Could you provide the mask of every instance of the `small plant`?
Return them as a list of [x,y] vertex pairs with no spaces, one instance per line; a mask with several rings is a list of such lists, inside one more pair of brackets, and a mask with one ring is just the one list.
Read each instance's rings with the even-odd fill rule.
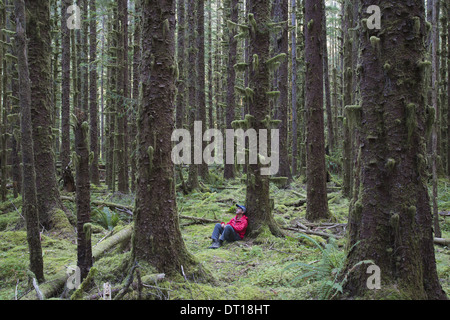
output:
[[102,210],[96,209],[94,209],[92,217],[93,222],[94,222],[100,225],[106,229],[111,230],[117,225],[120,219],[119,214],[113,211],[106,207],[105,206]]
[[[298,262],[293,263],[287,266],[284,270],[291,268],[299,268],[305,271],[290,282],[297,282],[300,280],[311,277],[320,282],[320,286],[318,294],[318,298],[322,300],[332,299],[337,293],[343,293],[343,286],[347,279],[349,272],[359,265],[365,263],[374,263],[368,259],[357,263],[343,277],[342,273],[344,266],[346,257],[345,252],[339,250],[335,238],[331,237],[330,238],[324,249],[315,239],[301,233],[300,237],[305,238],[313,243],[321,251],[322,257],[317,264],[309,264]],[[339,279],[343,279],[340,282]]]

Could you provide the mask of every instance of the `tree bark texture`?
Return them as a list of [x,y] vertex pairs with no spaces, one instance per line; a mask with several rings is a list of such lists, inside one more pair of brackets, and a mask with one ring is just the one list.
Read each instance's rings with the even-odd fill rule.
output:
[[142,63],[141,68],[142,90],[142,100],[140,104],[138,118],[138,140],[137,153],[138,169],[133,241],[133,259],[150,263],[159,271],[169,274],[180,273],[182,265],[186,272],[194,263],[193,257],[187,251],[180,232],[176,204],[174,174],[174,167],[171,157],[171,136],[174,124],[175,83],[176,79],[175,64],[175,1],[164,1],[153,0],[142,2],[142,15],[143,19],[142,32]]
[[[345,289],[350,296],[379,295],[396,293],[400,298],[419,299],[446,299],[437,277],[433,243],[432,218],[426,182],[427,177],[425,132],[430,113],[425,103],[425,76],[429,63],[424,61],[425,53],[424,41],[426,32],[424,2],[419,0],[409,2],[399,1],[392,2],[365,0],[361,2],[362,8],[377,4],[383,13],[382,30],[364,28],[360,34],[360,74],[361,106],[359,111],[355,111],[355,121],[361,129],[355,180],[355,193],[349,216],[349,251],[347,259],[347,270],[362,260],[370,259],[381,269],[381,292],[369,291],[366,286],[367,275],[365,269],[360,267],[351,272]],[[365,19],[365,13],[361,10],[359,20]]]
[[39,282],[44,281],[42,251],[40,237],[38,207],[37,203],[36,178],[34,162],[34,152],[32,131],[31,108],[31,91],[28,65],[26,31],[25,5],[23,0],[15,1],[16,29],[16,40],[18,64],[19,86],[19,93],[21,121],[21,144],[22,148],[23,180],[23,192],[22,196],[23,206],[22,211],[25,217],[27,232],[27,240],[30,252],[30,269],[35,275]]
[[50,19],[49,2],[44,0],[26,0],[27,18],[28,53],[29,69],[31,85],[31,99],[32,103],[31,107],[33,130],[34,151],[36,178],[36,184],[39,214],[39,222],[48,229],[52,229],[52,213],[56,209],[62,209],[58,187],[56,179],[56,173],[52,139],[52,123],[51,86],[50,57],[51,52],[50,31]]
[[305,46],[306,68],[306,86],[305,90],[306,104],[306,124],[307,128],[306,141],[306,167],[307,189],[307,204],[306,219],[312,221],[329,217],[326,183],[325,148],[324,125],[323,102],[323,90],[324,86],[323,77],[323,61],[322,57],[323,49],[323,40],[322,32],[324,9],[321,3],[317,3],[317,1],[305,0]]
[[[270,120],[269,99],[267,94],[270,90],[269,68],[266,62],[269,60],[270,31],[269,25],[271,13],[271,7],[270,0],[255,0],[251,2],[249,15],[250,35],[250,57],[251,61],[249,79],[250,90],[245,90],[248,91],[250,118],[248,118],[250,128],[256,129],[258,142],[260,138],[259,130],[270,128]],[[273,203],[269,196],[269,177],[261,174],[262,165],[259,159],[256,164],[249,164],[248,169],[248,180],[246,194],[246,206],[248,210],[249,224],[247,233],[252,237],[260,233],[263,227],[268,227],[273,234],[278,235],[282,234],[272,215]],[[270,137],[269,129],[267,136]]]

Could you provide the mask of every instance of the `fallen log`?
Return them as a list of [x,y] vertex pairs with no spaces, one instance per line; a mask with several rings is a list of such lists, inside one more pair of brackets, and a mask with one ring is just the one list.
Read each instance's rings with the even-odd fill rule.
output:
[[191,216],[181,215],[179,215],[180,218],[185,219],[189,219],[201,222],[214,223],[219,223],[220,221],[218,220],[203,218]]
[[282,227],[283,229],[298,232],[315,235],[328,238],[331,237],[338,239],[342,238],[342,236],[333,234],[320,232],[308,230],[298,228],[288,227]]
[[435,236],[434,241],[434,243],[437,244],[446,246],[450,245],[450,239],[440,238],[436,238]]
[[[120,243],[124,241],[131,239],[133,229],[131,225],[130,225],[110,237],[99,243],[92,249],[92,253],[94,260],[98,260],[106,251]],[[54,278],[45,282],[40,285],[40,289],[45,299],[53,296],[57,294],[65,284],[69,276],[66,267],[56,274]],[[37,298],[36,294],[33,290],[19,299],[24,300],[36,300]],[[71,264],[76,266],[76,261]]]
[[[130,206],[119,204],[114,203],[95,200],[92,200],[91,203],[95,205],[101,206],[105,206],[111,208],[115,208],[127,211],[129,211],[133,212],[134,208],[134,206]],[[211,223],[216,223],[221,221],[217,220],[216,220],[184,215],[179,215],[179,218],[184,219],[189,219],[197,221]],[[70,202],[75,202],[75,199],[71,197],[65,196],[61,196],[61,200],[72,201]]]

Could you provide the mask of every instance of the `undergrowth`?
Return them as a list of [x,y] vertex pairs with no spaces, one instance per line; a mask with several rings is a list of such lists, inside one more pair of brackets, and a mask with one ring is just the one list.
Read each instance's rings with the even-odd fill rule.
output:
[[[341,292],[346,277],[342,273],[345,256],[344,248],[345,240],[313,235],[305,235],[291,230],[283,229],[285,236],[281,238],[272,236],[267,229],[256,238],[226,244],[217,250],[207,249],[211,242],[210,237],[214,223],[200,223],[184,218],[179,221],[185,245],[202,267],[210,271],[215,279],[215,283],[206,283],[198,279],[187,279],[181,276],[156,282],[153,277],[157,272],[148,266],[139,266],[142,285],[141,299],[228,299],[232,300],[277,299],[329,299]],[[4,300],[22,296],[30,290],[26,273],[29,262],[26,234],[21,214],[21,199],[10,199],[0,205],[0,299]],[[220,172],[213,170],[210,183],[204,183],[201,191],[194,191],[187,195],[177,190],[177,206],[179,215],[199,217],[228,222],[234,215],[235,203],[245,203],[245,184],[239,179],[224,181]],[[106,282],[110,283],[112,288],[122,288],[127,280],[130,260],[130,242],[112,249],[93,264],[97,270],[89,290],[83,293],[83,298],[96,298]],[[295,226],[299,223],[306,223],[305,217],[306,204],[296,204],[307,192],[302,178],[298,177],[287,188],[271,183],[270,190],[271,197],[275,199],[274,218],[282,228]],[[44,231],[42,238],[45,277],[49,281],[59,272],[76,263],[76,244],[74,240],[61,239]],[[91,241],[94,246],[112,233],[124,228],[132,220],[128,214],[118,210],[92,205],[93,236]],[[330,186],[334,187],[328,195],[330,210],[333,214],[333,223],[347,223],[349,200],[344,198],[338,188],[341,180],[332,174]],[[450,293],[450,255],[447,247],[435,246],[438,274],[445,292]],[[92,200],[112,202],[130,206],[134,204],[134,195],[109,194],[103,184],[93,189]],[[439,211],[450,211],[449,180],[439,180]],[[441,228],[444,238],[450,238],[450,217],[441,217]],[[68,213],[76,217],[76,207],[73,202],[63,201]],[[138,299],[137,290],[131,290],[122,299]],[[59,292],[55,298],[68,299],[72,293]],[[330,228],[322,228],[321,232],[331,232]]]

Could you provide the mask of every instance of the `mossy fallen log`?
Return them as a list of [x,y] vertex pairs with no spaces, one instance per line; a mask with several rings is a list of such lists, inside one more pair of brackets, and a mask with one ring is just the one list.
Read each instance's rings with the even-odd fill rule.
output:
[[[134,208],[134,206],[130,206],[119,204],[108,202],[94,200],[90,202],[92,204],[100,206],[105,206],[111,208],[117,208],[119,209],[133,212]],[[192,216],[180,215],[179,216],[180,219],[189,219],[197,221],[211,223],[216,223],[221,221],[216,220],[197,217]],[[75,200],[74,198],[65,196],[61,196],[61,199],[64,200],[74,202]]]
[[446,246],[450,245],[450,239],[440,238],[436,238],[435,236],[434,241],[434,243],[437,244]]
[[[131,239],[133,229],[131,225],[121,230],[120,231],[94,246],[92,250],[92,253],[94,260],[98,260],[105,252],[118,244]],[[57,294],[64,286],[69,276],[66,269],[64,269],[59,272],[51,279],[39,285],[39,287],[44,297],[44,299],[49,298]],[[19,300],[37,300],[36,292],[33,290],[27,294]],[[76,265],[76,262],[73,262],[73,265]]]

